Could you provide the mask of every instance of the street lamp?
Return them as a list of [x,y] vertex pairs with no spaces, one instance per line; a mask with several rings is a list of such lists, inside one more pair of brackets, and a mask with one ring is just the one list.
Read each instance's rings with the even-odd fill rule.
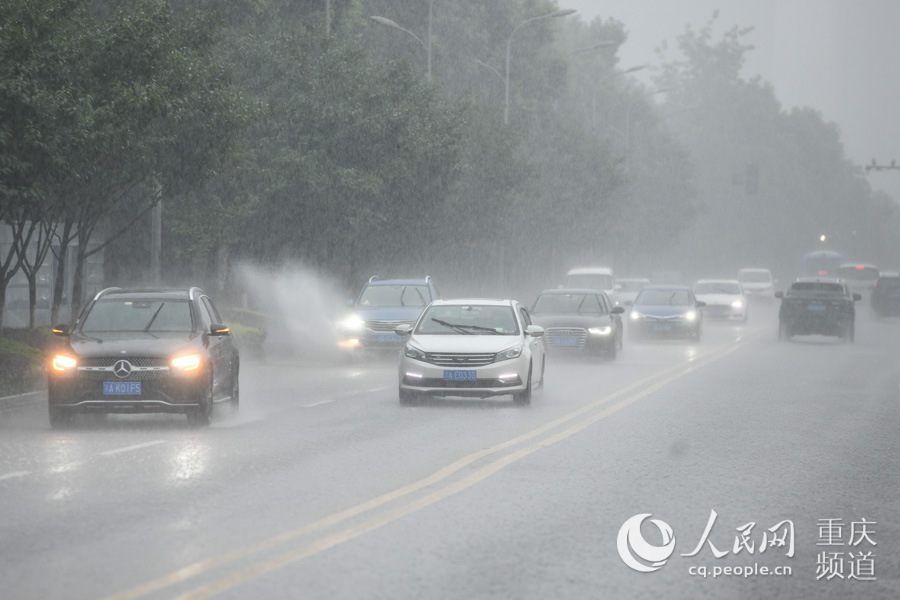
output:
[[434,0],[428,0],[429,4],[428,33],[428,41],[427,45],[424,41],[409,30],[404,28],[394,21],[380,16],[370,16],[371,19],[381,24],[398,29],[405,32],[414,38],[425,48],[427,55],[427,79],[430,83],[432,79],[432,34],[433,10]]
[[496,69],[477,59],[474,61],[480,65],[486,67],[499,76],[504,82],[505,89],[504,100],[504,123],[508,125],[509,119],[509,103],[510,63],[511,47],[512,41],[515,34],[520,28],[527,24],[541,19],[563,17],[573,14],[578,11],[574,9],[566,9],[528,19],[518,24],[513,30],[507,42],[505,66],[505,75],[501,75]]

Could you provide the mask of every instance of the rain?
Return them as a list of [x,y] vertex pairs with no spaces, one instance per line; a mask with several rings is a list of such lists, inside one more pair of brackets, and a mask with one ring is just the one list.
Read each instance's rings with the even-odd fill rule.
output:
[[424,598],[900,597],[897,437],[900,420],[900,148],[900,86],[891,75],[900,5],[890,1],[608,0],[4,0],[0,5],[0,509],[0,596],[19,599]]

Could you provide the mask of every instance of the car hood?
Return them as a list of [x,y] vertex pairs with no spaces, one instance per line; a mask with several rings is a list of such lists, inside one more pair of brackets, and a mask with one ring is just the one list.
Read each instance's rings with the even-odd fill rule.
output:
[[709,305],[726,305],[730,306],[733,302],[738,300],[743,301],[743,299],[740,295],[728,294],[699,294],[695,297],[701,301],[705,302]]
[[409,306],[407,307],[357,307],[355,313],[363,320],[367,321],[371,320],[376,321],[412,321],[416,320],[424,309],[422,306]]
[[634,306],[633,310],[639,313],[650,316],[658,316],[665,317],[681,315],[695,309],[691,306],[652,305],[641,305],[639,306]]
[[610,325],[611,321],[609,315],[559,314],[542,314],[538,315],[532,315],[532,320],[534,324],[545,328],[565,327],[576,328],[585,328]]
[[415,335],[409,340],[411,345],[425,352],[434,353],[496,353],[522,343],[523,339],[521,335]]
[[69,345],[76,354],[83,358],[118,356],[125,358],[130,356],[151,357],[170,357],[189,346],[193,347],[197,344],[190,342],[201,335],[197,333],[132,333],[124,334],[104,333],[91,335],[81,334],[73,334],[69,340]]

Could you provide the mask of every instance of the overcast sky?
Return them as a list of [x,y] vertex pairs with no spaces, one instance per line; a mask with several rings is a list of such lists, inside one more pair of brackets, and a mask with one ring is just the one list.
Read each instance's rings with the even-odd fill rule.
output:
[[[840,126],[847,154],[857,164],[869,163],[875,157],[881,164],[900,159],[900,81],[896,62],[900,57],[900,0],[558,0],[560,7],[577,9],[584,20],[614,17],[625,24],[629,39],[619,52],[622,66],[659,62],[655,50],[663,40],[668,40],[671,55],[675,37],[690,23],[695,29],[702,27],[717,8],[720,12],[717,33],[735,25],[756,27],[747,39],[756,47],[749,55],[745,75],[749,77],[758,74],[773,84],[784,107],[809,106],[819,110],[828,121],[836,122]],[[868,175],[873,187],[887,191],[900,201],[900,171],[885,171]]]

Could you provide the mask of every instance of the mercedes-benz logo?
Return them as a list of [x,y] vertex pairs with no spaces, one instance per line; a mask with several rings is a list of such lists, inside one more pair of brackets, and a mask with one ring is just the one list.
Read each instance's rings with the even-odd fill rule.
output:
[[115,363],[113,367],[113,371],[116,376],[120,378],[126,378],[131,374],[132,370],[132,365],[126,360],[120,360]]

